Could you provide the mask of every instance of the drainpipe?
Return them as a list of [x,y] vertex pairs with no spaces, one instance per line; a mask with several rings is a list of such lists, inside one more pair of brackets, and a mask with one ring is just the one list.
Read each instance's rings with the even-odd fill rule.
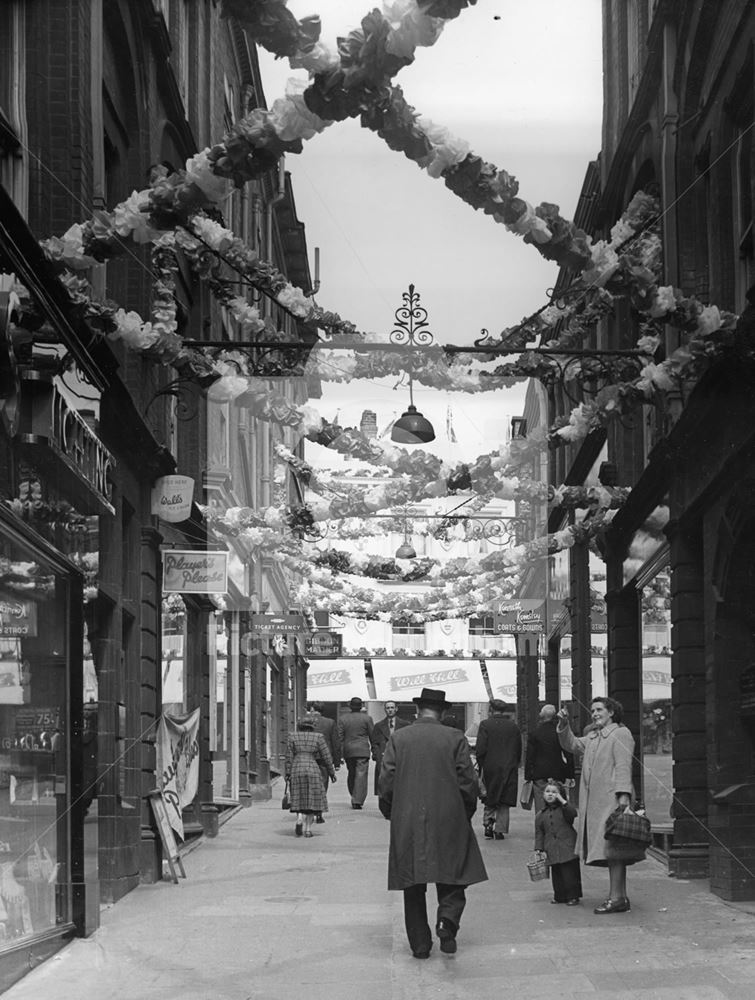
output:
[[[274,263],[273,258],[273,248],[272,244],[273,228],[273,214],[275,206],[281,202],[285,196],[285,154],[280,157],[278,168],[278,178],[277,193],[269,200],[265,206],[265,251],[267,259],[271,264]],[[269,302],[267,308],[269,315],[272,307]]]

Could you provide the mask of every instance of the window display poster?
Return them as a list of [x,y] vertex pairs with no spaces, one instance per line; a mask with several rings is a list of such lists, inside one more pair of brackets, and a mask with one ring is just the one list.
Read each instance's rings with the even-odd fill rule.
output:
[[198,708],[186,716],[172,716],[167,713],[161,715],[157,733],[157,756],[156,765],[158,784],[167,812],[170,825],[180,838],[184,840],[184,830],[181,811],[192,802],[197,793],[199,772],[198,737],[200,712]]

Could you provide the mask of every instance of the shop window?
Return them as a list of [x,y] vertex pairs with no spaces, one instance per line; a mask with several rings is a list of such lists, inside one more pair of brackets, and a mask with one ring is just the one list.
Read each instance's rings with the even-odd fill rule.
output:
[[67,578],[22,541],[0,536],[0,951],[17,946],[19,942],[48,932],[71,919],[70,900],[65,888],[71,881],[68,829],[71,804],[68,741],[71,732],[70,699],[69,629],[74,626]]
[[424,651],[426,643],[424,623],[415,623],[405,619],[395,619],[392,624],[392,653],[397,654],[408,652]]
[[642,638],[642,729],[643,781],[645,801],[648,815],[653,823],[671,823],[670,809],[672,804],[671,655],[671,616],[670,575],[668,565],[664,565],[640,590]]

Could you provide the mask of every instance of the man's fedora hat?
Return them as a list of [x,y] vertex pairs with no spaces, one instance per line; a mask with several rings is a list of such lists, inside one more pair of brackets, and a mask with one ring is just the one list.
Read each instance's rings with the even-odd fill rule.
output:
[[362,698],[354,696],[356,697],[351,698],[349,704],[352,709],[361,709],[363,705]]
[[442,709],[450,705],[446,700],[445,691],[423,688],[420,695],[411,699],[416,705]]

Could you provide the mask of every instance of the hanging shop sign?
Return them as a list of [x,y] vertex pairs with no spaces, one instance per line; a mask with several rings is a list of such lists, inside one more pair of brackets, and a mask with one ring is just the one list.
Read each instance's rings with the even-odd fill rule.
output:
[[308,657],[331,658],[342,657],[342,635],[338,633],[330,631],[318,631],[306,637],[304,641],[304,655]]
[[33,602],[0,595],[0,637],[21,637],[32,638],[37,636],[37,605]]
[[306,673],[307,699],[329,702],[347,701],[353,697],[359,697],[366,701],[370,698],[365,673],[365,662],[363,658],[338,658],[331,660],[312,663]]
[[163,553],[163,593],[199,593],[206,594],[213,593],[224,594],[227,590],[228,560],[226,551],[208,551],[165,549]]
[[496,617],[496,632],[506,634],[539,633],[545,631],[545,602],[541,599],[516,599],[518,600],[502,601],[498,607]]
[[80,413],[73,409],[47,373],[29,371],[23,373],[19,430],[19,442],[28,450],[36,467],[49,467],[65,494],[73,498],[77,507],[87,514],[100,514],[104,509],[114,515],[115,509],[112,503],[112,475],[115,468],[115,460]]
[[152,489],[151,500],[151,512],[165,522],[177,523],[186,520],[190,515],[193,501],[194,485],[194,479],[190,477],[181,475],[169,475],[157,479]]
[[299,635],[308,629],[304,616],[295,614],[251,614],[251,630],[253,634],[266,636],[281,635]]

